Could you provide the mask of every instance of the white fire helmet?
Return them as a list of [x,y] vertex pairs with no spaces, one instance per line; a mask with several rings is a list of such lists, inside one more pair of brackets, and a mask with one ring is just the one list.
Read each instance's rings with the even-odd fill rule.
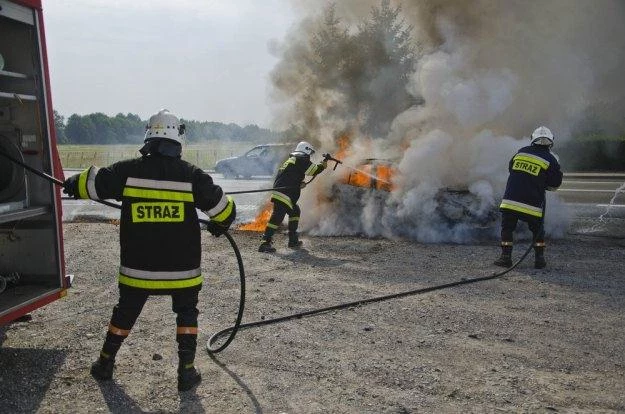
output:
[[185,128],[184,124],[181,124],[178,118],[166,109],[162,109],[157,113],[151,116],[146,127],[144,142],[153,139],[168,139],[176,142],[182,144],[184,140],[184,134]]
[[554,137],[552,133],[548,128],[544,126],[540,126],[532,132],[531,140],[531,144],[541,145],[548,146],[552,146],[554,142]]
[[303,153],[307,155],[312,155],[315,151],[315,150],[311,144],[307,142],[303,141],[298,143],[296,147],[294,152],[298,152]]

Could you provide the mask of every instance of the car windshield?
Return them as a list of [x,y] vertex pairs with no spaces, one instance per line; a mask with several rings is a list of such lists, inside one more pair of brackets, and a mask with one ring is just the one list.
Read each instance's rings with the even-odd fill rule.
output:
[[249,157],[256,157],[266,155],[267,149],[266,147],[255,147],[246,153],[246,156]]

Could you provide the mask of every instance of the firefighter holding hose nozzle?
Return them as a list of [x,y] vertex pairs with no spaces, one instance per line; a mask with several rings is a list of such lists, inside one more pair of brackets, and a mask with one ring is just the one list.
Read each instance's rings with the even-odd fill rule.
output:
[[533,235],[535,258],[534,268],[540,269],[546,266],[544,254],[545,245],[544,216],[545,191],[554,191],[561,185],[563,176],[557,155],[550,151],[554,142],[554,137],[551,131],[546,127],[540,126],[532,133],[530,145],[522,148],[514,155],[509,164],[509,175],[504,196],[500,206],[502,214],[501,233],[501,256],[493,263],[498,266],[507,267],[512,266],[513,234],[519,220],[525,221]]
[[172,299],[172,309],[176,316],[176,339],[178,343],[178,391],[190,390],[201,382],[201,376],[194,366],[198,329],[198,294],[202,286],[201,261],[201,237],[196,208],[205,212],[211,219],[207,227],[215,237],[225,233],[236,216],[236,207],[232,198],[224,194],[220,186],[214,184],[211,176],[181,158],[184,129],[178,118],[167,110],[161,110],[149,119],[140,158],[117,162],[105,168],[92,167],[64,181],[64,192],[74,198],[99,200],[110,199],[121,200],[120,237],[119,300],[113,311],[100,356],[91,366],[91,375],[99,380],[111,380],[116,356],[120,347],[129,334],[150,295],[169,295]]
[[310,143],[303,141],[298,143],[294,151],[285,162],[281,165],[274,181],[274,188],[284,188],[279,191],[274,190],[270,198],[273,205],[273,211],[262,237],[262,242],[257,251],[271,253],[276,251],[272,244],[272,239],[275,232],[284,219],[285,215],[289,215],[288,228],[289,241],[288,248],[299,248],[302,244],[298,237],[297,228],[298,228],[301,211],[297,204],[304,181],[305,176],[315,177],[327,167],[327,157],[321,163],[313,164],[310,158],[315,151]]

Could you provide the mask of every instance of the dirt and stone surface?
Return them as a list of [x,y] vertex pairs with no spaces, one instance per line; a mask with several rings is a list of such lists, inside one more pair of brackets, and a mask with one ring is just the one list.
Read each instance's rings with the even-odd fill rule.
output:
[[[176,363],[175,320],[168,297],[152,297],[119,354],[113,381],[99,383],[89,376],[89,365],[98,355],[117,293],[118,227],[115,223],[88,222],[64,224],[67,271],[76,277],[67,297],[32,313],[32,320],[17,322],[0,329],[0,413],[85,413],[107,412],[124,413],[264,413],[569,412],[625,412],[625,222],[616,220],[598,231],[584,232],[591,223],[575,222],[566,238],[550,241],[547,252],[548,269],[534,270],[532,256],[502,278],[326,313],[241,331],[227,349],[211,358],[204,349],[211,334],[234,323],[239,292],[237,264],[226,239],[203,234],[205,284],[200,296],[200,346],[196,360],[204,380],[194,392],[176,392]],[[470,245],[424,244],[411,241],[346,237],[304,237],[304,250],[294,251],[286,248],[286,236],[277,236],[278,253],[272,255],[257,253],[258,233],[234,231],[233,236],[242,250],[247,276],[247,297],[244,322],[262,320],[347,302],[492,274],[500,270],[490,264],[498,253],[497,240]],[[518,258],[527,245],[527,240],[514,252]]]

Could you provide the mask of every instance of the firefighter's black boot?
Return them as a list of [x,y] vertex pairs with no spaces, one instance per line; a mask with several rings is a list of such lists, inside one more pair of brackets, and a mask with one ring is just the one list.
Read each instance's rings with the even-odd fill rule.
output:
[[546,267],[546,261],[544,255],[544,246],[540,246],[542,247],[534,247],[535,255],[535,260],[534,267],[537,269],[542,269]]
[[263,240],[258,249],[259,252],[272,253],[276,251],[276,250],[272,245],[271,239],[267,240]]
[[495,265],[503,267],[511,267],[512,265],[512,261],[511,257],[513,246],[511,245],[502,245],[501,250],[502,248],[501,256],[496,260],[494,262]]
[[262,237],[262,242],[258,250],[259,252],[272,253],[276,251],[276,250],[272,245],[272,237],[275,231],[275,229],[271,227],[270,228],[271,224],[269,223],[266,228]]
[[187,363],[181,361],[178,365],[178,391],[188,391],[198,385],[202,380],[202,376],[198,370],[193,366],[193,362],[185,362]]
[[302,246],[303,242],[299,240],[297,232],[289,232],[289,236],[288,247],[296,249]]
[[111,358],[107,358],[101,355],[91,366],[90,372],[93,377],[98,380],[111,380],[113,375],[114,365],[115,360]]

